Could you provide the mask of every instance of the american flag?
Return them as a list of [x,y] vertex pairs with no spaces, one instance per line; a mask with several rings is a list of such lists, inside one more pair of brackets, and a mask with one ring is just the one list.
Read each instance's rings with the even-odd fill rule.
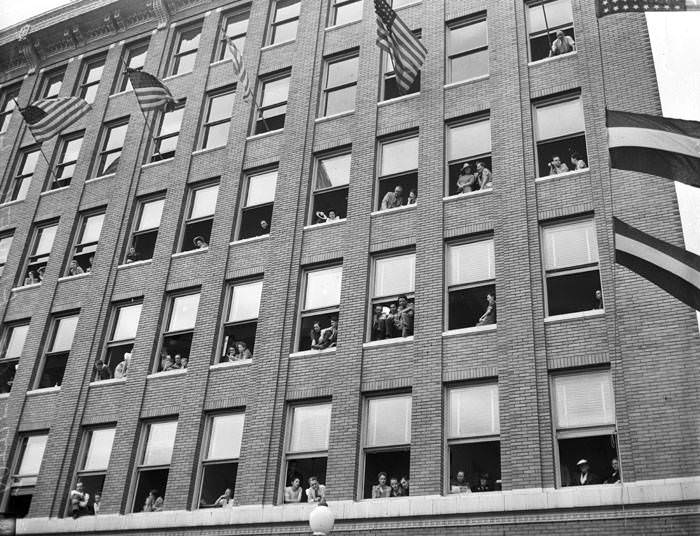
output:
[[242,54],[236,46],[232,38],[227,37],[227,45],[231,53],[231,57],[234,71],[234,73],[238,79],[240,88],[238,88],[243,90],[242,97],[245,102],[252,97],[252,92],[249,81],[247,71],[243,62]]
[[24,108],[20,108],[21,113],[36,141],[41,142],[48,140],[79,120],[84,115],[91,110],[91,105],[81,98],[75,97],[62,98],[41,99]]
[[128,68],[126,72],[130,80],[140,107],[144,113],[154,109],[170,109],[179,102],[173,96],[168,88],[156,77],[146,72],[134,69]]
[[676,12],[692,10],[700,10],[700,0],[597,0],[596,3],[598,17],[614,14],[636,12]]
[[389,54],[393,62],[398,86],[401,93],[407,93],[419,73],[426,56],[427,50],[385,0],[375,0],[375,11],[377,15],[377,45],[383,50]]

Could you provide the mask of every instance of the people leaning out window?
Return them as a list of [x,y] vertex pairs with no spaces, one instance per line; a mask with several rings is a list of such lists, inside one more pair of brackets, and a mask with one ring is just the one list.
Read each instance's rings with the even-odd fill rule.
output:
[[397,185],[394,190],[386,193],[382,199],[380,210],[387,210],[397,208],[406,205],[414,205],[417,201],[417,192],[414,188],[410,190],[407,199],[404,198],[404,189],[401,185]]
[[479,319],[476,325],[479,326],[484,326],[494,324],[496,324],[496,303],[495,292],[489,292],[486,297],[487,301],[487,307],[485,312]]
[[606,484],[616,484],[621,483],[621,478],[619,470],[619,462],[617,458],[613,458],[611,461],[611,471],[608,477],[604,482]]
[[115,369],[114,378],[117,379],[126,378],[127,376],[128,369],[130,365],[132,354],[126,351],[123,356],[123,360],[119,363]]
[[461,168],[456,185],[458,193],[465,194],[481,190],[487,190],[492,188],[492,172],[488,168],[484,162],[480,160],[475,163],[475,172],[471,164],[467,161]]
[[112,376],[109,369],[102,359],[97,359],[94,366],[95,376],[95,381],[101,381],[111,379]]
[[465,471],[458,471],[454,479],[451,483],[450,488],[450,493],[453,494],[471,493],[471,488],[465,477]]
[[242,341],[235,341],[232,345],[228,347],[226,354],[224,356],[224,361],[234,362],[252,359],[253,355],[251,351],[248,347],[246,342]]
[[551,57],[567,54],[574,51],[576,48],[575,42],[573,38],[569,36],[565,35],[563,31],[559,30],[556,34],[556,39],[552,43],[549,55]]
[[71,515],[74,519],[83,516],[92,514],[89,504],[90,495],[84,490],[82,481],[77,481],[75,489],[70,491],[69,497],[70,503]]
[[221,496],[217,498],[213,506],[216,507],[230,508],[237,505],[236,501],[233,497],[233,491],[229,488],[227,488]]
[[[372,486],[372,498],[393,498],[407,496],[409,495],[409,481],[406,476],[400,477],[402,478],[392,476],[390,479],[386,472],[382,471],[377,475],[377,484]],[[387,480],[389,483],[387,486]]]
[[316,224],[325,223],[329,223],[335,221],[339,221],[340,217],[337,214],[334,209],[329,209],[327,213],[318,210],[315,214],[316,218]]
[[285,487],[284,494],[284,503],[300,503],[301,501],[303,490],[301,486],[301,479],[298,477],[293,477],[290,483],[290,485]]
[[163,506],[164,500],[163,498],[156,489],[152,489],[146,499],[143,508],[143,512],[158,512],[163,510]]
[[413,304],[409,302],[406,296],[400,296],[396,303],[392,303],[387,306],[376,305],[373,312],[372,325],[372,340],[378,340],[401,337],[407,337],[413,335],[413,329],[415,312]]
[[571,170],[566,163],[562,161],[560,156],[556,154],[552,155],[551,160],[548,164],[549,168],[549,175],[556,175],[566,173],[573,170],[578,170],[585,169],[588,167],[585,161],[577,151],[571,151],[570,160],[572,166]]
[[338,322],[337,318],[333,317],[330,320],[330,326],[322,329],[319,322],[315,322],[309,334],[310,338],[310,349],[315,350],[322,350],[336,347],[337,343],[338,326]]
[[325,485],[319,483],[317,476],[312,476],[308,478],[309,487],[305,491],[308,503],[319,503],[323,500],[325,500],[326,489]]
[[182,354],[177,353],[172,358],[170,354],[167,354],[161,358],[160,366],[159,371],[164,372],[182,369],[186,369],[188,365],[188,358],[181,355]]
[[601,484],[601,480],[596,474],[592,472],[588,460],[584,458],[577,462],[578,477],[576,479],[574,484],[581,486],[590,485]]

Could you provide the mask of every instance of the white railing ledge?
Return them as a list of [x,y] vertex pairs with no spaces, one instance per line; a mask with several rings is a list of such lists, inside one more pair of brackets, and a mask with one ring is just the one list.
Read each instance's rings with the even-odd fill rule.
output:
[[53,387],[43,388],[39,388],[27,391],[25,396],[34,396],[58,392],[61,390],[61,386],[55,386]]
[[489,325],[481,326],[477,326],[465,328],[450,330],[446,331],[442,333],[442,337],[445,338],[463,335],[470,334],[475,334],[498,330],[497,329],[497,324],[491,324]]
[[251,359],[246,359],[237,361],[229,362],[224,362],[215,364],[209,366],[210,370],[229,368],[248,365],[252,364],[253,360]]
[[121,264],[117,266],[117,270],[120,270],[137,266],[141,266],[145,265],[150,264],[152,263],[152,259],[145,259],[147,260],[136,261],[129,263],[127,263]]
[[536,183],[540,183],[560,178],[565,178],[588,173],[590,170],[589,166],[585,168],[574,170],[558,174],[544,176],[542,177],[537,177],[535,180]]
[[443,85],[443,89],[447,90],[453,88],[474,83],[485,80],[489,79],[490,74],[481,75],[473,78],[458,81]]
[[371,212],[370,216],[373,217],[380,215],[386,214],[397,213],[401,211],[406,210],[412,209],[417,207],[417,203],[409,205],[404,205],[390,209],[380,210],[375,211]]
[[317,118],[314,121],[316,124],[347,116],[351,115],[355,113],[355,109],[351,109],[353,110],[349,110],[330,115]]
[[70,185],[65,186],[45,191],[44,191],[40,193],[40,197],[47,196],[57,192],[63,191],[67,190],[70,186]]
[[114,177],[117,173],[110,173],[108,174],[99,176],[88,179],[85,182],[85,184],[88,184],[100,181],[101,180]]
[[13,287],[10,292],[17,292],[26,290],[38,287],[41,285],[41,282],[37,283],[35,283],[26,285],[22,285],[17,287]]
[[391,99],[378,102],[377,105],[378,108],[414,98],[420,96],[420,92],[416,92]]
[[90,382],[89,385],[91,387],[96,387],[109,385],[125,383],[127,378],[112,378],[105,380],[98,380]]
[[359,23],[363,19],[359,19],[355,20],[340,24],[326,27],[323,31],[328,32],[349,26]]
[[258,134],[254,134],[247,137],[246,136],[246,141],[251,141],[271,136],[284,132],[284,128],[280,128],[282,129],[278,129]]
[[561,54],[556,56],[544,58],[540,60],[532,61],[528,62],[528,67],[546,64],[546,63],[559,60],[563,58],[571,57],[577,55],[577,50],[564,54]]
[[580,319],[587,318],[597,317],[601,317],[605,315],[605,310],[591,310],[578,312],[545,317],[543,322],[546,324]]
[[231,246],[258,241],[264,240],[269,238],[269,234],[265,234],[267,235],[263,235],[249,238],[232,241],[228,245]]
[[335,225],[342,223],[346,221],[346,218],[342,218],[340,219],[314,224],[304,226],[303,230],[305,231],[311,229],[315,229],[327,227]]
[[296,358],[308,356],[322,356],[320,355],[335,353],[337,347],[327,348],[328,349],[319,350],[311,349],[313,350],[300,351],[289,354],[289,358]]
[[19,199],[11,201],[10,201],[0,204],[0,208],[3,208],[11,206],[17,204],[21,203],[25,200],[23,199]]
[[179,375],[187,373],[187,369],[177,369],[175,370],[158,372],[147,375],[147,379],[160,378]]
[[443,197],[443,201],[450,201],[465,198],[472,198],[493,193],[493,187],[466,193],[461,193]]
[[208,252],[209,248],[208,246],[204,248],[199,248],[191,250],[181,252],[173,253],[170,258],[177,258],[191,256],[196,254]]
[[69,275],[58,278],[58,282],[62,282],[67,281],[79,279],[87,277],[91,275],[91,272],[83,272],[85,273],[74,275]]
[[412,343],[414,339],[413,335],[406,337],[399,337],[374,341],[363,343],[363,349],[367,349],[377,347],[396,345],[408,343]]

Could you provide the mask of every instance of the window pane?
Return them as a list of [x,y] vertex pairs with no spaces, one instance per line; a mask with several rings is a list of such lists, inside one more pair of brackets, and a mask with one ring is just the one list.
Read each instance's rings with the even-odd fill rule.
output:
[[275,22],[286,20],[290,18],[297,17],[300,11],[300,2],[296,1],[291,2],[287,1],[286,2],[278,1],[277,6],[275,18]]
[[182,119],[184,111],[184,106],[175,110],[165,113],[163,119],[162,125],[160,131],[161,136],[175,133],[179,132]]
[[89,66],[86,74],[85,83],[98,82],[103,74],[104,66],[101,62],[100,64],[94,64]]
[[158,228],[160,224],[165,199],[156,200],[144,203],[143,206],[137,231]]
[[234,322],[258,318],[263,281],[256,281],[251,283],[236,285],[233,290],[228,319],[228,322]]
[[214,214],[217,200],[219,185],[208,187],[195,190],[193,203],[191,212],[190,219],[194,219],[209,216]]
[[27,325],[13,326],[11,329],[5,353],[4,358],[17,358],[21,356],[26,339],[29,327],[28,323]]
[[65,150],[62,162],[68,162],[77,161],[78,157],[82,143],[83,138],[81,137],[66,142],[65,146]]
[[415,277],[415,254],[410,254],[397,257],[383,258],[376,259],[375,264],[373,297],[390,296],[405,293],[411,293],[414,291]]
[[418,168],[418,137],[413,137],[392,142],[384,143],[381,146],[381,168],[380,175],[383,176],[389,175],[403,171],[413,170]]
[[288,97],[290,77],[288,76],[283,78],[266,82],[264,86],[262,103],[261,107],[267,107],[274,104],[286,102]]
[[198,48],[200,37],[200,28],[190,29],[182,32],[179,47],[179,51],[180,53],[199,49]]
[[491,153],[491,130],[490,119],[485,120],[456,126],[452,126],[448,128],[447,148],[448,157],[448,161],[458,160],[457,159],[473,157],[479,155]]
[[6,263],[8,257],[12,242],[13,238],[12,236],[8,236],[0,238],[0,264]]
[[17,474],[22,475],[38,475],[47,441],[48,434],[44,434],[40,435],[33,435],[28,437],[25,448],[23,453],[21,462],[17,471]]
[[308,272],[306,275],[306,294],[304,308],[305,310],[318,309],[326,307],[338,306],[340,299],[342,276],[342,267],[338,266],[333,268]]
[[79,315],[67,317],[58,319],[56,333],[51,350],[51,352],[68,351],[71,349],[76,328],[78,323]]
[[119,125],[112,128],[109,131],[108,137],[105,149],[107,150],[121,148],[123,147],[128,124],[122,124],[124,125]]
[[362,14],[363,8],[362,1],[356,1],[336,7],[335,23],[333,24],[339,25],[359,20],[362,18]]
[[330,429],[331,404],[322,404],[318,405],[306,405],[294,407],[292,415],[291,437],[289,451],[290,453],[299,452],[309,452],[324,451],[328,449],[328,441]]
[[545,265],[545,270],[559,269],[574,266],[578,266],[598,262],[598,250],[597,239],[593,219],[564,225],[547,227],[543,228],[543,234]]
[[119,308],[116,323],[112,340],[126,340],[135,338],[139,322],[142,309],[142,304],[138,304]]
[[[227,22],[226,31],[226,37],[233,37],[247,32],[248,22],[247,15],[240,15],[238,16],[230,17]],[[238,49],[242,51],[241,47]],[[235,45],[238,47],[238,44]]]
[[176,331],[194,328],[198,309],[200,293],[176,297],[173,301],[173,306],[168,331]]
[[82,236],[79,242],[81,244],[95,242],[99,240],[105,215],[103,213],[98,215],[90,216],[85,221],[85,227],[84,225]]
[[105,429],[97,429],[90,432],[89,445],[84,465],[82,470],[107,470],[116,429],[117,428],[107,428]]
[[462,244],[448,247],[448,286],[464,284],[487,280],[495,278],[494,242],[491,240]]
[[411,431],[411,395],[369,399],[368,412],[367,435],[367,447],[397,445],[410,443]]
[[354,57],[328,64],[328,77],[326,87],[330,88],[350,83],[357,82],[358,65],[359,59],[358,57]]
[[470,50],[487,46],[487,25],[485,20],[479,22],[470,24],[458,28],[450,29],[449,36],[449,54],[452,55]]
[[345,185],[349,184],[350,176],[351,154],[340,155],[318,160],[316,183],[316,190]]
[[[555,0],[555,1],[544,3],[544,7],[540,2],[534,3],[528,7],[528,13],[529,33],[534,33],[542,31],[546,31],[547,27],[552,28],[571,23],[573,18],[570,0]],[[545,19],[545,11],[546,13],[546,22]]]
[[57,229],[57,225],[53,225],[53,226],[41,228],[39,232],[39,237],[35,251],[35,255],[42,255],[49,254],[52,248]]
[[450,70],[450,82],[454,82],[485,76],[489,74],[489,53],[486,49],[452,59]]
[[327,99],[325,113],[328,116],[354,110],[355,102],[356,87],[355,85],[327,92],[326,97]]
[[232,114],[233,105],[235,93],[231,92],[229,93],[223,94],[212,97],[211,102],[208,121],[212,122],[225,119],[230,119]]
[[609,371],[599,371],[553,377],[556,402],[556,424],[558,428],[567,428],[615,424],[615,414],[611,379]]
[[535,108],[536,115],[535,119],[536,133],[536,137],[537,141],[542,141],[585,131],[582,103],[580,98],[543,106],[539,106]]
[[39,155],[39,151],[35,151],[26,153],[20,174],[25,175],[33,174],[38,160]]
[[147,442],[143,460],[143,465],[166,465],[170,463],[172,454],[177,427],[177,421],[168,421],[170,422],[153,423],[149,425]]
[[244,413],[238,413],[236,414],[215,416],[212,420],[212,425],[207,460],[218,459],[231,459],[239,457],[244,423]]
[[134,47],[129,51],[129,57],[128,64],[129,68],[135,69],[142,68],[145,64],[145,60],[148,49],[148,44],[143,45]]
[[451,389],[449,393],[449,417],[450,421],[449,438],[473,437],[500,434],[498,388],[496,384]]
[[249,180],[246,204],[245,206],[251,206],[275,201],[274,200],[278,172],[277,170],[258,175],[250,176]]

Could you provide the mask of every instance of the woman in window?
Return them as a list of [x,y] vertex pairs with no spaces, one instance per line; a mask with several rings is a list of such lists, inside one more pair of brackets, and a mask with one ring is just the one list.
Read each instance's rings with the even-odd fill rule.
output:
[[480,318],[476,326],[483,326],[492,324],[496,324],[496,308],[495,293],[489,292],[487,295],[487,300],[488,304],[487,308],[485,312]]
[[372,487],[372,498],[386,498],[390,497],[391,490],[390,486],[386,484],[387,480],[387,473],[381,471],[378,475],[378,484]]
[[301,482],[300,478],[294,477],[291,482],[290,486],[285,487],[284,494],[284,503],[297,503],[301,502],[302,493]]
[[251,351],[248,348],[246,343],[242,341],[238,341],[236,344],[237,352],[238,356],[238,360],[243,360],[252,359],[253,356]]
[[476,190],[477,186],[476,177],[472,171],[471,166],[467,161],[462,167],[459,173],[457,184],[458,193],[462,193],[466,194]]

